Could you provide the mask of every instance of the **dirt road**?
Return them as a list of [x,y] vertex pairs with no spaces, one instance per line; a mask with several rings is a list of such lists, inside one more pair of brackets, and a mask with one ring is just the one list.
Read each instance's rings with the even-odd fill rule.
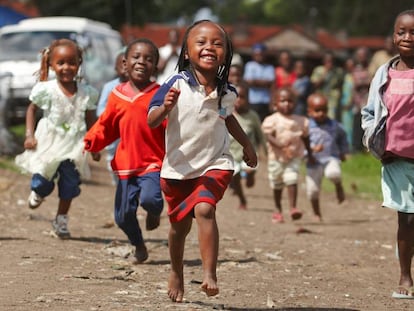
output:
[[[398,262],[395,257],[395,240],[396,220],[393,212],[379,207],[379,202],[356,199],[354,194],[349,194],[345,203],[338,205],[333,194],[324,194],[322,202],[323,224],[312,222],[312,215],[301,184],[299,206],[306,213],[300,221],[292,223],[285,212],[286,224],[271,224],[271,215],[274,209],[270,190],[267,183],[264,164],[259,170],[255,187],[248,191],[249,208],[245,211],[238,210],[236,199],[229,190],[217,208],[217,215],[220,231],[220,247],[218,271],[220,295],[208,299],[199,289],[201,277],[201,267],[195,223],[187,240],[185,255],[185,304],[172,303],[167,296],[167,283],[169,260],[167,244],[168,221],[164,211],[160,228],[155,231],[144,233],[150,257],[146,264],[134,266],[128,256],[131,250],[122,231],[112,224],[112,204],[114,193],[104,161],[92,164],[93,179],[82,186],[82,195],[73,202],[69,226],[73,238],[63,241],[50,236],[50,221],[56,212],[57,200],[56,191],[35,211],[29,210],[26,204],[29,187],[29,177],[0,169],[0,310],[141,310],[358,310],[414,310],[414,300],[397,300],[390,298],[398,279]],[[145,215],[140,208],[138,216],[142,223]]]

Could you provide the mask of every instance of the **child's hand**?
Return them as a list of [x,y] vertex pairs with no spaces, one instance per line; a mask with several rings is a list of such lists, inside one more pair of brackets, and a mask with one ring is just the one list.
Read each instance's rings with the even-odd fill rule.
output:
[[246,164],[250,167],[256,167],[257,165],[257,155],[254,149],[251,145],[247,146],[248,147],[243,148],[243,159]]
[[324,147],[323,148],[323,144],[317,144],[319,145],[315,145],[312,149],[313,152],[317,153],[323,151]]
[[101,154],[98,152],[91,152],[91,155],[93,160],[98,162],[98,160],[99,162],[101,158]]
[[317,164],[317,161],[313,154],[309,154],[311,155],[308,155],[307,160],[307,164],[309,165],[313,165]]
[[171,111],[176,104],[178,99],[178,97],[180,94],[180,90],[173,88],[171,88],[165,96],[164,101],[164,106],[167,111]]
[[24,148],[27,149],[35,149],[37,145],[37,141],[35,137],[33,136],[27,136],[24,142]]
[[295,149],[293,148],[291,147],[293,146],[288,145],[284,147],[282,147],[282,151],[285,157],[290,160],[291,159],[294,157],[294,153]]

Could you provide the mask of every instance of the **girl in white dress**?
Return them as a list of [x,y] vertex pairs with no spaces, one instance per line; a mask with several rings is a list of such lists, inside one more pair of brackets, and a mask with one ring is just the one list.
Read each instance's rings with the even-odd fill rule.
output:
[[[89,172],[86,155],[83,149],[83,137],[86,131],[94,123],[94,111],[98,97],[98,91],[88,85],[76,82],[77,76],[82,60],[82,52],[75,42],[68,39],[60,39],[52,42],[50,46],[42,51],[41,67],[39,71],[39,81],[33,88],[29,97],[30,101],[26,114],[26,137],[24,143],[25,151],[16,157],[15,162],[23,171],[32,174],[31,185],[31,191],[28,202],[30,208],[35,209],[41,204],[45,197],[51,194],[57,181],[59,200],[58,213],[52,223],[55,235],[60,238],[69,238],[70,234],[67,227],[68,219],[67,215],[73,198],[80,194],[80,188],[81,178],[88,178]],[[36,125],[36,112],[39,109],[43,110],[43,116]],[[55,72],[56,79],[48,80],[49,67]],[[98,160],[101,155],[92,153],[93,160]]]

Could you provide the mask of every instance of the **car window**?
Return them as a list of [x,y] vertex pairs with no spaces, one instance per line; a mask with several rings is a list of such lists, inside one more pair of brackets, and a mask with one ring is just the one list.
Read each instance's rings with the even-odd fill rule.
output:
[[73,37],[73,32],[62,32],[40,31],[32,32],[28,31],[24,32],[2,34],[0,37],[0,61],[11,60],[24,60],[33,61],[37,59],[40,51],[45,47],[46,47],[54,40],[60,38],[69,38]]

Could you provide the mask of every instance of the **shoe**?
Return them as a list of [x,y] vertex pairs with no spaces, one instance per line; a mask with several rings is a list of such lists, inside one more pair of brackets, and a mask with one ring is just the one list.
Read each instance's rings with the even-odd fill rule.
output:
[[154,215],[150,213],[147,213],[146,220],[146,230],[149,231],[156,229],[160,224],[160,216],[158,215]]
[[148,252],[146,247],[145,244],[141,244],[143,245],[136,246],[135,253],[134,255],[135,259],[134,264],[141,264],[147,260],[148,258]]
[[302,212],[300,212],[297,208],[293,208],[292,210],[291,208],[290,215],[292,219],[293,220],[297,220],[301,218],[302,216]]
[[32,190],[28,198],[28,204],[29,208],[34,209],[35,209],[40,206],[41,203],[43,202],[44,198],[43,198],[34,191]]
[[66,239],[70,238],[70,233],[67,227],[68,221],[68,216],[66,215],[57,215],[55,219],[53,220],[52,224],[54,232],[54,233],[57,237],[62,239]]
[[272,218],[272,222],[275,223],[283,223],[284,221],[283,215],[281,213],[277,212],[275,212],[274,214],[273,212]]
[[[414,299],[414,288],[412,287],[408,288],[403,286],[399,286],[398,289],[398,291],[394,291],[392,294],[392,298],[403,299]],[[403,294],[399,292],[407,292],[407,294]]]

